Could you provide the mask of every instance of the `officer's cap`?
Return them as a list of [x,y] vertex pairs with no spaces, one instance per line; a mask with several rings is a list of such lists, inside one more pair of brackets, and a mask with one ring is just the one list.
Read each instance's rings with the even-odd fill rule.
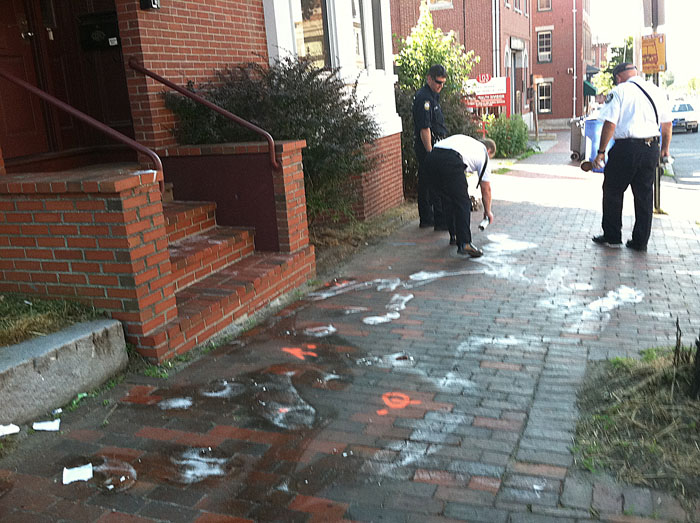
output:
[[613,69],[612,73],[613,77],[614,77],[619,74],[626,70],[632,69],[636,68],[635,67],[633,63],[624,62],[619,64]]

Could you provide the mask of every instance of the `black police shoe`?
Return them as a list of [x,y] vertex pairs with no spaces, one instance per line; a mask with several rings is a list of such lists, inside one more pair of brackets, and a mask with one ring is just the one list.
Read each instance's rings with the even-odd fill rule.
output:
[[626,243],[626,247],[640,252],[646,252],[647,250],[647,246],[636,243],[632,240],[628,240]]
[[483,251],[475,246],[471,243],[465,243],[458,247],[457,252],[460,255],[469,256],[473,258],[481,257],[483,255]]
[[599,236],[592,237],[592,241],[597,244],[607,246],[613,248],[618,248],[622,246],[622,240],[612,241],[607,239],[603,234]]

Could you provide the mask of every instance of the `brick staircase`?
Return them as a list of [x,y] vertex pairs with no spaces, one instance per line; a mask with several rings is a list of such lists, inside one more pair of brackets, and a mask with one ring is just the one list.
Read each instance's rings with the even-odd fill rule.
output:
[[309,247],[297,253],[255,252],[254,229],[216,225],[214,202],[163,202],[164,213],[178,317],[165,324],[154,337],[168,339],[169,352],[183,353],[204,342],[236,321],[254,312],[278,297],[302,285],[309,278],[309,264],[313,262],[313,249]]

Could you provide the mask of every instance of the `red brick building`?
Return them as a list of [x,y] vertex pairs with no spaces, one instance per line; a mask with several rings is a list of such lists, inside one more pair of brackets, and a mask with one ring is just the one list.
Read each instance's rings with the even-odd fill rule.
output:
[[[435,26],[445,32],[454,31],[459,42],[468,50],[472,50],[480,57],[480,61],[472,71],[472,78],[484,72],[493,77],[509,76],[511,84],[511,113],[521,113],[526,121],[530,120],[531,107],[527,95],[527,89],[530,85],[531,59],[530,0],[429,0],[428,3]],[[421,0],[391,0],[391,12],[392,28],[397,35],[404,37],[408,36],[418,20]],[[394,52],[398,51],[394,42]]]
[[[275,0],[100,0],[65,2],[52,0],[0,1],[0,149],[0,291],[80,299],[106,311],[124,324],[128,339],[147,357],[160,361],[201,344],[222,329],[305,282],[315,273],[314,252],[308,241],[302,160],[303,141],[271,142],[263,135],[261,142],[194,147],[177,145],[172,131],[176,119],[165,107],[162,92],[168,89],[136,67],[140,66],[178,85],[211,81],[217,68],[248,61],[267,62],[284,53],[309,55],[341,69],[348,82],[357,80],[360,93],[368,96],[382,133],[372,152],[380,160],[374,172],[359,174],[353,182],[358,218],[369,218],[403,201],[400,144],[400,121],[394,106],[388,0],[327,0],[279,2]],[[76,113],[70,114],[30,93],[34,86],[121,133],[125,138],[105,135]],[[162,182],[171,183],[175,201],[169,201]]]
[[539,120],[552,120],[552,124],[568,125],[569,118],[585,115],[587,98],[592,94],[590,85],[585,85],[587,66],[594,63],[589,19],[590,15],[590,0],[533,0],[532,20],[533,26],[533,72],[536,76]]

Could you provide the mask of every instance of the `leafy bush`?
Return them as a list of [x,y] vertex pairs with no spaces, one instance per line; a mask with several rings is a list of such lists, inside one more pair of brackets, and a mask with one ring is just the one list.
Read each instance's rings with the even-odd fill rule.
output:
[[503,114],[499,114],[487,127],[487,135],[496,142],[497,148],[497,157],[504,158],[510,158],[518,156],[526,151],[528,139],[528,126],[523,120],[521,115],[515,114],[508,118]]
[[[348,189],[349,177],[372,169],[372,162],[365,152],[365,144],[372,143],[378,136],[378,127],[364,101],[357,98],[356,86],[346,86],[337,69],[318,69],[308,59],[287,57],[268,67],[253,62],[231,67],[217,72],[218,82],[196,87],[188,82],[188,88],[215,104],[268,131],[276,140],[305,139],[308,144],[303,153],[306,192],[309,219],[332,210],[348,214],[352,205]],[[174,93],[166,93],[166,104],[180,119],[175,131],[180,144],[221,143],[239,141],[259,141],[260,137],[203,106]]]
[[413,146],[414,142],[412,104],[415,92],[424,85],[428,70],[432,65],[441,64],[445,66],[448,74],[446,83],[440,95],[440,102],[449,134],[466,134],[472,136],[476,135],[476,127],[473,116],[462,102],[463,81],[467,79],[474,64],[479,62],[479,57],[474,55],[473,50],[465,53],[464,47],[458,44],[454,32],[445,33],[434,27],[431,14],[426,3],[422,1],[420,18],[408,38],[399,40],[399,52],[396,57],[399,83],[395,91],[397,111],[401,118],[403,127],[402,140],[402,148],[404,195],[415,194],[417,187],[417,162]]

